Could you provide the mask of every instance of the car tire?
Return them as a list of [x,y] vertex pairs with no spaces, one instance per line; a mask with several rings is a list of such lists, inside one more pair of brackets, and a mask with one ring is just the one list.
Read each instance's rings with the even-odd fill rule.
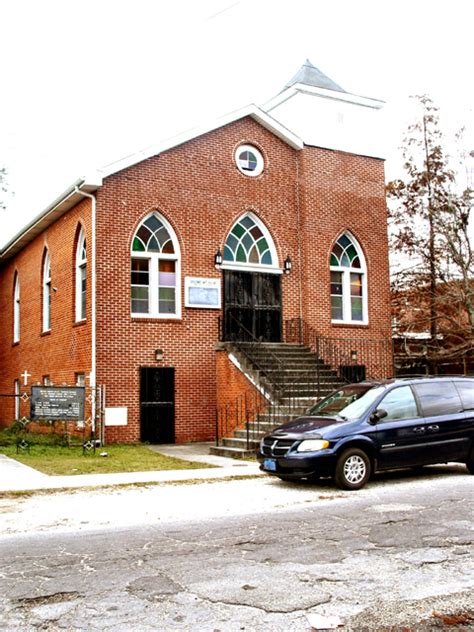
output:
[[337,462],[335,472],[335,482],[338,487],[345,490],[356,490],[360,489],[366,484],[370,477],[371,473],[371,463],[369,458],[365,452],[358,448],[349,448],[341,454]]

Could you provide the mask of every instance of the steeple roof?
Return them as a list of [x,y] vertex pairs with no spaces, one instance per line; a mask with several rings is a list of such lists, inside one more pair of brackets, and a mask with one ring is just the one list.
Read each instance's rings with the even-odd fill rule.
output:
[[291,80],[286,84],[285,88],[288,88],[298,83],[310,86],[346,93],[346,91],[323,73],[317,68],[307,59],[305,62]]

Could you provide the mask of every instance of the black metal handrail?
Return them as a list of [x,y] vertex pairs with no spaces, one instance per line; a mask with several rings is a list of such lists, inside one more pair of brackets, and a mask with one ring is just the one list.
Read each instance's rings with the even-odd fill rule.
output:
[[[265,378],[272,391],[272,395],[274,399],[279,399],[279,390],[273,382],[269,373],[255,358],[252,354],[249,354],[245,346],[250,342],[255,350],[261,351],[263,356],[272,361],[272,363],[276,364],[280,370],[283,370],[284,365],[280,358],[269,349],[265,347],[262,339],[258,338],[241,323],[234,315],[229,313],[228,316],[238,326],[239,330],[244,332],[249,339],[242,341],[237,339],[225,341],[234,345],[237,349]],[[222,322],[221,318],[219,318],[220,339],[223,340]]]
[[349,378],[357,373],[349,370],[345,373],[342,369],[353,367],[365,367],[365,373],[364,378],[371,379],[386,377],[394,373],[393,358],[393,347],[391,339],[372,339],[357,337],[335,337],[323,336],[302,319],[297,318],[285,322],[285,339],[289,342],[298,342],[311,348],[326,364],[335,369],[339,370],[339,377],[346,382],[357,381]]
[[274,402],[265,402],[263,396],[251,398],[245,395],[241,396],[232,405],[228,404],[224,407],[216,411],[216,440],[217,446],[221,437],[228,436],[237,428],[246,428],[247,448],[267,432],[260,426],[262,414],[275,426],[279,425],[284,415],[292,418],[301,413],[301,400],[305,397],[298,392],[297,384],[314,385],[314,400],[322,398],[322,371],[329,370],[329,377],[336,378],[333,387],[337,388],[338,382],[346,383],[368,378],[387,377],[393,373],[393,357],[391,340],[387,339],[334,338],[321,335],[302,319],[288,320],[285,324],[285,341],[302,345],[309,348],[316,356],[316,365],[290,379],[285,381],[283,387],[275,382],[275,371],[284,373],[286,364],[240,323],[234,316],[230,315],[253,344],[255,349],[263,350],[265,355],[273,360],[273,376],[236,340],[231,341],[247,360],[259,371],[273,391]]

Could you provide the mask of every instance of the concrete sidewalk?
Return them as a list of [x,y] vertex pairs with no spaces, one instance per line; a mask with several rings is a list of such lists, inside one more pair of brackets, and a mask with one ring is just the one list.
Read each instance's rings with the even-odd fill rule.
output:
[[75,489],[85,487],[94,487],[144,483],[175,482],[193,480],[220,479],[235,477],[263,475],[260,471],[256,462],[241,461],[223,457],[211,456],[208,449],[213,443],[194,443],[183,445],[170,445],[150,446],[150,449],[165,455],[196,462],[218,466],[219,467],[198,469],[99,474],[76,475],[66,476],[50,476],[37,471],[15,460],[0,454],[0,492],[45,490],[54,489]]

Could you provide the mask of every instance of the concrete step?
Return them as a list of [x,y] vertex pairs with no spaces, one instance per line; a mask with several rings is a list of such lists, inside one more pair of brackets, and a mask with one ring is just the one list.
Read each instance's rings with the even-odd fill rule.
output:
[[259,354],[245,353],[246,357],[250,358],[258,362],[272,362],[277,364],[279,363],[284,364],[292,362],[305,362],[317,365],[324,365],[325,363],[313,354],[309,353],[296,353],[292,352],[284,355],[271,355],[263,353]]
[[[321,399],[341,386],[341,382],[337,372],[319,358],[307,347],[302,345],[282,343],[266,343],[262,345],[247,343],[238,345],[240,351],[235,347],[241,361],[267,391],[277,398],[277,405],[271,406],[264,412],[259,414],[255,422],[250,422],[248,430],[244,427],[234,431],[233,436],[220,439],[222,445],[212,449],[212,453],[226,456],[230,455],[234,458],[252,458],[261,436],[269,434],[277,427],[305,414],[308,409]],[[253,450],[246,449],[248,440],[252,441]]]
[[[249,437],[254,438],[259,437],[270,434],[275,428],[288,422],[291,419],[281,420],[281,423],[270,423],[258,424],[252,425],[249,429]],[[246,429],[240,429],[234,431],[233,437],[228,439],[221,439],[224,441],[237,439],[245,441],[247,437],[247,433]]]
[[290,380],[292,376],[305,375],[310,375],[316,378],[319,375],[321,379],[326,379],[331,381],[340,380],[340,379],[335,372],[327,368],[318,370],[317,366],[313,365],[308,365],[300,363],[296,363],[291,365],[286,365],[283,367],[276,367],[273,365],[266,367],[261,366],[260,369],[265,370],[266,373],[277,378],[281,376],[285,376]]
[[240,342],[238,346],[247,350],[251,350],[258,351],[263,349],[269,351],[277,353],[278,352],[284,353],[289,351],[300,350],[310,351],[310,348],[302,344],[281,342],[279,343],[262,343]]
[[319,399],[311,397],[306,398],[305,396],[301,398],[281,398],[280,403],[279,409],[282,406],[288,406],[294,408],[301,408],[304,410],[310,407],[315,404]]
[[[243,451],[247,450],[247,437],[235,437],[230,438],[223,438],[221,441],[221,447],[237,449]],[[259,434],[257,433],[249,435],[249,444],[251,450],[255,450],[258,446],[261,436],[268,434],[267,431]]]
[[251,460],[256,460],[256,446],[255,449],[244,450],[242,449],[219,446],[214,446],[209,449],[211,455],[228,457],[229,458]]

